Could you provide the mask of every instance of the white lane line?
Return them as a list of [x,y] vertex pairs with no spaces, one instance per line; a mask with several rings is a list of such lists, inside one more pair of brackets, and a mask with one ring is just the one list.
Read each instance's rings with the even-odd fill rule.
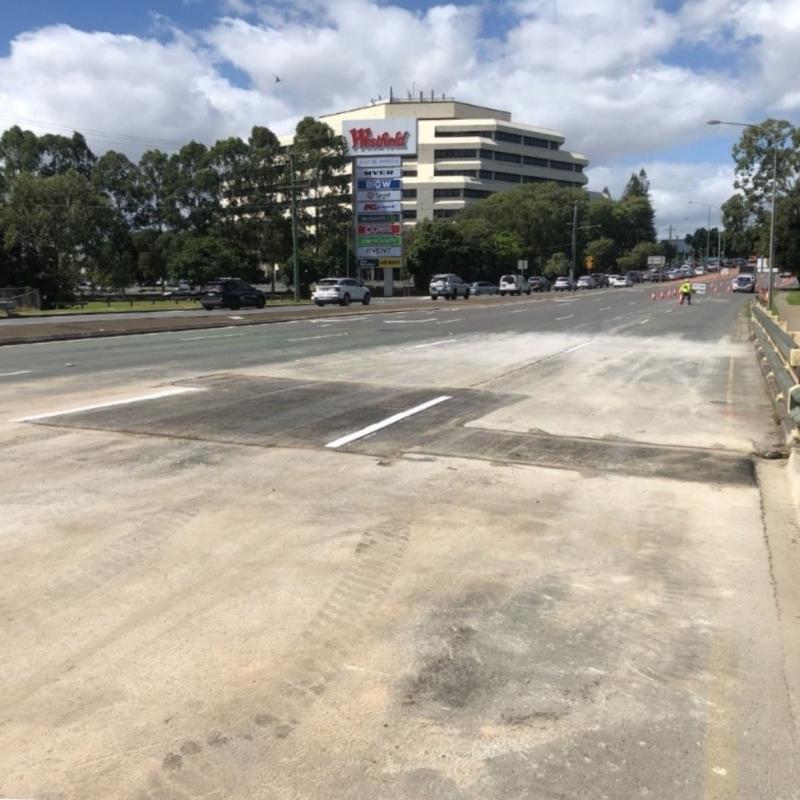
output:
[[390,426],[406,418],[421,412],[446,401],[453,398],[451,396],[440,396],[431,400],[387,418],[379,422],[366,427],[362,429],[346,435],[326,444],[325,448],[335,449],[354,441],[363,438],[380,430]]
[[633,305],[637,303],[639,301],[631,301],[629,304],[629,305]]
[[438,345],[452,343],[458,341],[457,339],[445,339],[443,340],[439,340],[432,342],[416,345],[415,344],[414,348],[415,349],[425,348]]
[[611,308],[611,306],[607,306],[599,309],[601,311],[610,310]]
[[296,338],[290,338],[286,341],[291,342],[299,342],[332,338],[340,337],[345,336],[349,336],[349,333],[345,332],[346,333],[327,334],[315,336],[302,337]]
[[560,321],[570,319],[574,317],[576,315],[572,314],[570,315],[558,317],[557,316],[556,321]]
[[196,341],[203,340],[220,339],[243,336],[245,333],[233,333],[231,334],[223,334],[219,335],[187,337],[178,340],[184,342],[189,341]]
[[414,324],[431,322],[435,322],[437,318],[424,318],[426,319],[396,320],[383,320],[384,324]]
[[30,374],[33,370],[22,370],[10,372],[0,373],[0,377],[6,377],[26,374]]
[[193,392],[206,391],[199,387],[171,387],[145,395],[130,398],[89,405],[70,409],[25,417],[13,420],[15,422],[28,422],[87,411],[96,410],[141,402]]
[[517,314],[524,313],[529,309],[521,309],[519,310],[513,310],[509,312],[512,314]]
[[645,324],[650,322],[651,320],[651,318],[647,318],[643,320],[641,320],[639,324]]
[[674,308],[670,308],[666,310],[666,313],[672,313],[674,310]]
[[578,345],[573,346],[561,352],[563,353],[567,353],[575,351],[581,349],[590,345],[594,343],[594,339],[588,341]]
[[[434,323],[440,325],[450,324],[453,323],[457,322],[464,321],[464,318],[453,318],[455,319],[450,319],[439,322]],[[517,312],[511,312],[514,313],[519,313]]]

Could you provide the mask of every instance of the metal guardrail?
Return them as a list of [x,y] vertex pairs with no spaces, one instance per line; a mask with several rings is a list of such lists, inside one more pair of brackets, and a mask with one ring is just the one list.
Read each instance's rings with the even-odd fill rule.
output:
[[777,316],[764,309],[757,301],[752,304],[752,329],[762,357],[762,368],[766,365],[766,378],[778,392],[773,399],[781,414],[782,418],[790,420],[794,427],[800,426],[800,374],[797,369],[800,365],[800,345],[791,333],[783,327]]

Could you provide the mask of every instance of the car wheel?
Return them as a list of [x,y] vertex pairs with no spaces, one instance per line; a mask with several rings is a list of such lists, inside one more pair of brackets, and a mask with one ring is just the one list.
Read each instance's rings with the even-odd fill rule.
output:
[[434,301],[438,299],[438,295],[430,295],[431,299],[432,300]]
[[526,291],[526,295],[529,296],[531,295],[531,291],[530,289]]
[[349,306],[351,302],[351,298],[349,294],[350,293],[346,293],[342,299],[341,304],[343,306]]
[[230,300],[228,307],[232,310],[239,310],[241,306],[240,299],[235,297]]
[[465,300],[468,300],[470,297],[470,291],[468,290],[466,290],[464,297]]
[[255,306],[258,309],[262,309],[265,307],[266,303],[266,299],[264,297],[260,297],[256,299]]
[[502,291],[498,293],[501,295],[499,296],[503,297],[505,296],[505,292]]
[[203,304],[203,308],[208,311],[214,310],[214,306],[207,305]]
[[321,308],[324,304],[323,303],[319,301],[315,301],[315,305],[316,305]]
[[369,293],[367,292],[362,299],[363,306],[364,305],[369,305],[371,297]]

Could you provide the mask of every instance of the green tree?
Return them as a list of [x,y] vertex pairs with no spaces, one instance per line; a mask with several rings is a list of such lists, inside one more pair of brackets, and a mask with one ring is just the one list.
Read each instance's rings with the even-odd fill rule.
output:
[[752,211],[741,192],[731,196],[722,206],[722,221],[725,238],[725,251],[729,257],[748,257],[755,252],[755,243],[758,237],[757,228],[759,221],[758,215]]
[[550,278],[567,275],[569,272],[571,264],[570,260],[564,252],[556,252],[546,262],[543,267],[542,271],[544,275]]
[[601,272],[608,272],[613,266],[617,256],[617,245],[613,239],[606,237],[599,237],[588,242],[584,251],[586,257],[592,257],[594,264],[594,271]]
[[[766,204],[771,196],[774,166],[777,167],[777,187],[779,196],[789,192],[796,186],[800,174],[800,130],[787,121],[770,118],[759,125],[744,129],[739,140],[733,147],[736,180],[734,186],[742,192],[751,208]],[[777,162],[772,161],[777,153]]]
[[458,225],[449,220],[423,220],[416,226],[407,249],[407,268],[420,292],[427,290],[430,277],[434,274],[452,272],[460,273],[464,267],[466,252],[463,236]]
[[617,261],[619,268],[625,271],[634,270],[646,270],[649,256],[664,255],[663,247],[655,242],[639,242],[625,255],[618,258]]

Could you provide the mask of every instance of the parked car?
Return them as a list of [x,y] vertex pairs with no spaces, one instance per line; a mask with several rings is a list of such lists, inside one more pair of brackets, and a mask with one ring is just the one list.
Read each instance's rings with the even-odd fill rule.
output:
[[634,284],[627,275],[618,275],[614,274],[609,276],[609,283],[611,287],[623,288],[630,287]]
[[545,292],[550,290],[550,282],[545,276],[531,276],[528,281],[529,288],[534,292]]
[[471,293],[477,296],[486,294],[490,295],[497,294],[499,290],[497,285],[486,281],[479,281],[471,284]]
[[569,276],[562,276],[557,278],[553,286],[554,291],[576,291],[577,287],[574,281]]
[[588,275],[584,275],[579,278],[577,282],[577,289],[592,289],[596,288],[596,284],[593,278]]
[[[702,266],[698,266],[694,268],[693,273],[694,276],[702,276],[706,274],[706,268]],[[710,268],[709,266],[709,270],[710,272]]]
[[434,275],[431,279],[429,286],[429,292],[432,300],[436,300],[440,295],[446,299],[456,299],[461,296],[468,300],[470,293],[470,285],[466,283],[458,276],[451,273]]
[[732,292],[742,292],[751,293],[755,292],[756,283],[754,275],[748,274],[742,274],[733,279],[732,284]]
[[515,274],[502,275],[499,284],[499,292],[502,297],[507,293],[520,296],[524,293],[530,295],[531,289],[528,283],[521,275]]
[[234,310],[247,306],[253,306],[257,308],[264,308],[267,295],[238,278],[224,277],[210,282],[203,288],[200,297],[201,304],[207,311],[219,308],[226,308]]
[[606,273],[598,272],[593,272],[592,277],[594,280],[597,287],[608,287],[609,285],[608,275]]
[[642,282],[642,273],[635,271],[627,271],[626,276],[631,282],[633,284]]
[[337,278],[326,278],[319,281],[312,295],[312,299],[316,305],[321,307],[327,304],[336,304],[347,307],[352,301],[361,302],[364,306],[369,304],[371,296],[368,288],[354,278],[339,277]]

